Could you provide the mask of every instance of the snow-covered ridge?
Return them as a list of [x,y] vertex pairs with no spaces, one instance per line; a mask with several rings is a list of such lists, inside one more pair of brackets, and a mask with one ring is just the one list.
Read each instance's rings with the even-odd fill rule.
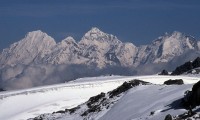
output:
[[[185,84],[191,83],[195,83],[200,79],[196,77],[178,76],[160,76],[154,75],[156,76],[128,76],[130,77],[122,76],[112,76],[102,77],[82,78],[68,83],[41,87],[34,88],[22,90],[4,92],[0,93],[0,108],[2,108],[5,110],[1,111],[0,119],[7,120],[17,120],[21,119],[21,120],[34,117],[44,113],[51,113],[62,109],[75,107],[76,106],[86,101],[92,96],[96,95],[102,92],[107,92],[115,88],[120,85],[125,81],[129,81],[134,79],[138,79],[156,84],[163,84],[165,80],[174,79],[183,79]],[[34,99],[34,102],[30,102],[33,101]]]
[[78,43],[70,36],[58,43],[56,43],[54,39],[43,32],[39,30],[27,33],[25,38],[13,44],[8,48],[4,49],[0,57],[0,68],[7,65],[26,64],[34,63],[38,63],[64,64],[78,64],[95,65],[100,68],[105,67],[108,65],[119,65],[127,67],[128,66],[137,66],[142,64],[155,63],[168,62],[176,56],[181,56],[185,51],[192,50],[199,51],[200,49],[199,41],[197,41],[192,37],[176,31],[171,34],[166,34],[160,37],[151,44],[149,45],[138,47],[131,43],[124,43],[120,41],[117,37],[111,34],[106,33],[95,27],[94,27],[86,33]]
[[[79,42],[69,36],[60,42],[56,43],[54,39],[43,32],[39,30],[30,32],[21,40],[13,44],[8,48],[4,49],[0,56],[0,88],[7,89],[18,89],[38,86],[42,85],[59,83],[77,78],[76,76],[80,77],[100,75],[110,74],[127,75],[135,75],[154,74],[163,69],[163,65],[167,69],[165,66],[172,69],[171,67],[184,62],[189,59],[193,59],[200,54],[199,41],[197,41],[192,37],[186,35],[179,32],[175,32],[171,34],[167,34],[161,37],[160,37],[149,45],[140,46],[138,47],[131,43],[124,43],[115,36],[104,32],[97,28],[92,28],[83,36]],[[59,71],[59,75],[55,75]],[[52,80],[54,76],[56,80]],[[145,69],[147,65],[148,69]],[[122,68],[124,70],[118,70]],[[107,73],[108,69],[110,73]]]

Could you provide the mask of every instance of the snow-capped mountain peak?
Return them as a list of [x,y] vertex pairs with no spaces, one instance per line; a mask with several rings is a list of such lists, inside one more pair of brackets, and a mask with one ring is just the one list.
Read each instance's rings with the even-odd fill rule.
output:
[[11,45],[10,48],[4,49],[1,56],[0,61],[0,65],[13,65],[21,63],[22,64],[30,64],[30,63],[35,61],[39,61],[39,59],[43,57],[50,52],[50,49],[56,45],[56,43],[54,39],[43,32],[39,30],[31,32],[30,32],[21,40]]
[[153,42],[154,45],[159,45],[167,41],[171,40],[173,42],[176,40],[183,40],[180,38],[184,38],[184,36],[187,36],[182,33],[178,31],[175,31],[171,33],[171,34],[166,32],[164,35],[159,37],[155,40]]
[[44,42],[42,41],[46,42],[50,42],[56,44],[56,43],[53,38],[48,35],[40,30],[35,30],[37,31],[34,31],[27,33],[24,39],[22,39],[28,41],[32,43],[37,41],[38,42]]
[[87,31],[93,33],[102,32],[99,28],[95,27],[92,27],[90,31]]
[[[92,61],[89,61],[88,65],[89,64],[97,64],[97,66],[101,68],[106,66],[106,64],[112,64],[113,62],[114,61],[118,63],[119,61],[117,55],[116,57],[116,52],[118,49],[122,44],[122,42],[121,41],[117,39],[117,37],[111,34],[105,33],[98,29],[99,28],[94,27],[84,35],[81,40],[78,44],[81,49],[82,53],[83,56],[87,58],[92,59]],[[111,59],[112,57],[112,61]]]
[[102,32],[101,30],[96,27],[92,27],[91,30],[90,30],[83,36],[88,37],[92,37],[96,38],[96,37],[105,35],[107,33]]
[[113,42],[113,40],[117,40],[117,37],[111,34],[108,34],[95,27],[94,27],[86,33],[83,37],[80,42],[81,43],[84,41],[88,40],[89,41],[93,41],[106,42],[104,41],[109,42]]
[[41,35],[48,35],[40,30],[36,30],[34,31],[28,32],[26,36],[30,36]]
[[69,36],[68,37],[61,41],[61,43],[66,44],[64,43],[68,44],[72,43],[76,43],[75,39],[73,37]]
[[162,62],[166,62],[171,60],[176,56],[178,56],[189,50],[193,50],[198,48],[197,45],[197,43],[195,39],[191,37],[186,35],[183,33],[176,31],[175,31],[171,34],[165,34],[164,36],[160,37],[156,40],[153,43],[151,47],[152,48],[156,51],[154,52],[157,57],[154,61],[155,63]]
[[37,44],[35,43],[40,44],[42,44],[42,42],[46,42],[45,46],[46,45],[53,44],[55,45],[56,43],[54,39],[45,33],[40,30],[35,30],[37,31],[33,31],[26,34],[25,38],[20,41],[23,41],[32,44]]
[[178,31],[175,31],[170,35],[175,38],[180,38],[178,37],[184,36],[184,34]]
[[164,34],[164,35],[159,37],[155,40],[154,40],[152,44],[145,46],[140,46],[135,60],[133,64],[137,65],[141,64],[158,63],[167,63],[173,60],[175,57],[183,55],[190,51],[199,51],[198,42],[192,37],[180,32],[176,31],[174,31],[174,32],[170,34],[168,33]]

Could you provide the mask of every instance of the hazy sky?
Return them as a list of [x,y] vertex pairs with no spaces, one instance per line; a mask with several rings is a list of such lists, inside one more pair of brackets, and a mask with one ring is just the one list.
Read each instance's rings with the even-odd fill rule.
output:
[[200,39],[200,0],[0,0],[0,50],[7,47],[12,43],[18,41],[24,37],[27,32],[37,30],[39,29],[47,33],[54,38],[59,42],[60,41],[69,35],[73,36],[78,42],[84,34],[86,32],[92,28],[90,27],[97,27],[103,31],[117,36],[121,40],[127,42],[131,42],[136,45],[147,44],[152,43],[150,42],[166,32],[180,31],[181,32],[192,35],[198,39]]

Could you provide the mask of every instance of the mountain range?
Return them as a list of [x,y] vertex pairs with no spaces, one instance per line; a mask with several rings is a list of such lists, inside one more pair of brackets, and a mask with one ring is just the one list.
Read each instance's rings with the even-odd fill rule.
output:
[[[30,79],[31,82],[36,79],[40,79],[37,81],[42,81],[42,83],[33,85],[36,86],[46,84],[58,83],[57,81],[61,82],[79,77],[99,75],[106,74],[150,74],[155,73],[159,71],[164,68],[168,68],[170,70],[188,60],[196,58],[200,55],[200,42],[193,37],[180,32],[176,31],[170,34],[167,33],[153,41],[150,45],[145,45],[137,46],[132,43],[123,42],[119,40],[116,36],[104,32],[95,27],[94,27],[86,33],[79,41],[74,40],[74,38],[70,36],[60,42],[56,43],[54,39],[45,33],[39,30],[30,32],[21,40],[17,42],[12,44],[9,48],[4,49],[0,55],[0,83],[10,84],[9,81],[15,81],[24,78],[23,82],[28,80],[25,79]],[[59,77],[53,79],[52,77],[55,72],[59,72],[67,75],[62,78]],[[80,68],[81,65],[90,70],[88,71]],[[44,81],[50,78],[46,76],[51,76],[52,79],[50,81]],[[70,75],[74,77],[69,77],[69,70],[70,71]],[[78,68],[74,70],[75,67],[79,67]],[[128,69],[129,73],[126,72]],[[67,66],[72,66],[70,68]],[[118,68],[116,73],[116,68]]]
[[179,56],[188,51],[189,50],[200,51],[200,41],[195,40],[192,36],[188,36],[182,33],[176,31],[171,34],[166,34],[153,41],[153,43],[149,45],[143,45],[138,47],[131,43],[124,43],[115,36],[114,35],[105,33],[94,27],[83,36],[81,40],[77,42],[70,36],[58,43],[56,43],[54,39],[43,32],[39,30],[37,31],[30,32],[21,40],[13,44],[8,48],[4,49],[1,55],[0,60],[0,66],[3,67],[6,65],[27,64],[35,63],[38,64],[44,64],[48,63],[53,64],[81,64],[94,65],[99,68],[107,67],[105,66],[109,65],[120,65],[126,67],[139,66],[137,65],[152,63],[163,63],[171,61],[175,56]]

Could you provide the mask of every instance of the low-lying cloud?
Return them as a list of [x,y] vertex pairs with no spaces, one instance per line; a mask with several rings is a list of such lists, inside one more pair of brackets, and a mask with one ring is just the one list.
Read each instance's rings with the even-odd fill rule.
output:
[[83,77],[90,77],[104,75],[116,74],[119,75],[132,75],[136,73],[131,69],[125,68],[118,66],[113,66],[107,67],[104,69],[100,69],[93,67],[89,67],[85,65],[64,65],[66,64],[59,65],[55,65],[50,64],[46,65],[23,65],[9,66],[1,70],[0,75],[1,78],[0,83],[0,87],[6,89],[6,90],[17,89],[21,89],[33,87],[37,86],[54,84],[67,82],[68,81]]
[[168,63],[152,64],[148,64],[140,66],[136,68],[132,67],[110,66],[105,67],[107,68],[100,69],[96,67],[92,66],[80,65],[68,65],[64,64],[56,65],[48,64],[42,65],[44,64],[38,64],[26,65],[20,64],[13,66],[7,66],[1,69],[0,70],[0,88],[2,88],[8,90],[21,89],[34,87],[38,86],[54,84],[67,82],[68,81],[83,77],[91,77],[105,75],[127,75],[125,76],[134,75],[142,75],[155,74],[159,72],[164,69],[171,71],[175,69],[178,66],[182,64],[187,61],[192,60],[199,56],[199,52],[195,53],[197,54],[191,54],[187,53],[175,58],[170,62]]

